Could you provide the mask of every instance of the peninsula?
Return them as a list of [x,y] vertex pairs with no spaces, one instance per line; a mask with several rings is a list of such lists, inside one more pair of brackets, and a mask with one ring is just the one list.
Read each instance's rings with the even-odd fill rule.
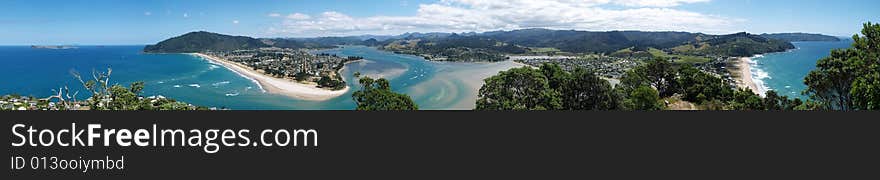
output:
[[163,41],[155,45],[145,46],[144,53],[184,53],[200,57],[231,70],[236,73],[255,82],[266,92],[311,101],[323,101],[338,97],[346,93],[349,89],[340,73],[346,63],[362,59],[362,57],[340,57],[328,54],[313,54],[304,49],[298,48],[277,47],[267,44],[267,41],[243,36],[230,36],[206,32],[194,32]]

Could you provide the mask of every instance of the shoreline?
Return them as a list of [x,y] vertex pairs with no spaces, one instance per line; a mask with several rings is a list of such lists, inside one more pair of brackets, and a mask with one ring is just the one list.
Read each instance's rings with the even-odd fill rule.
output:
[[753,57],[740,57],[736,60],[737,62],[733,65],[736,67],[736,71],[732,73],[738,75],[734,77],[738,88],[746,88],[750,90],[754,93],[762,96],[763,97],[765,93],[759,88],[757,83],[754,80],[754,75],[751,69],[752,69],[751,64]]
[[254,81],[263,91],[268,93],[282,95],[298,99],[310,101],[325,101],[344,95],[350,88],[347,84],[345,88],[338,90],[330,90],[319,88],[314,85],[297,82],[292,80],[268,76],[241,64],[234,62],[200,53],[187,53],[199,57],[222,66],[234,72],[243,77]]

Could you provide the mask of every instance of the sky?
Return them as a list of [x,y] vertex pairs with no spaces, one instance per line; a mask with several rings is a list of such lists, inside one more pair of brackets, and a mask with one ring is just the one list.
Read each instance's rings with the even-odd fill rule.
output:
[[859,32],[863,22],[880,22],[880,1],[873,0],[615,0],[0,0],[0,45],[134,45],[151,44],[192,31],[204,31],[256,37],[308,37],[362,35],[394,35],[410,32],[478,32],[532,28],[598,31],[623,30],[700,32],[709,34],[798,32],[819,33],[838,36],[851,36]]

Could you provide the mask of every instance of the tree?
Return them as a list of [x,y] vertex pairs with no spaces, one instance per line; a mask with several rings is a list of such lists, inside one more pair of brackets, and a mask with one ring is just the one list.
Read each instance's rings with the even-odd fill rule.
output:
[[110,68],[105,72],[92,71],[92,80],[85,81],[80,74],[74,71],[70,73],[81,82],[85,89],[92,93],[92,97],[87,100],[90,110],[181,110],[191,110],[204,109],[206,108],[193,106],[185,103],[178,102],[172,99],[158,98],[153,99],[149,98],[143,98],[141,94],[146,85],[142,82],[136,82],[131,84],[127,87],[120,85],[110,85],[110,76],[113,70]]
[[370,111],[414,110],[418,110],[418,106],[413,101],[410,96],[393,92],[390,85],[389,81],[385,79],[381,79],[375,80],[368,77],[364,77],[359,80],[359,82],[362,86],[361,90],[354,92],[352,96],[357,105],[357,110]]
[[816,69],[810,72],[805,79],[805,84],[808,86],[804,93],[808,95],[824,109],[839,110],[880,110],[880,24],[869,23],[864,24],[861,36],[853,35],[853,47],[846,49],[833,50],[830,56],[819,60]]
[[546,78],[548,82],[549,87],[553,89],[560,89],[561,86],[568,82],[572,78],[571,74],[562,69],[559,65],[551,63],[544,63],[539,68],[541,72]]
[[678,69],[678,74],[677,83],[681,85],[680,88],[681,88],[680,92],[684,94],[683,99],[692,102],[699,104],[702,104],[706,101],[720,100],[721,101],[728,101],[733,93],[733,87],[726,83],[722,79],[703,72],[690,65],[684,65]]
[[626,73],[626,74],[621,80],[621,84],[624,92],[628,94],[633,90],[642,86],[649,86],[654,88],[659,92],[661,97],[666,97],[671,96],[676,93],[676,88],[677,84],[676,79],[676,73],[668,59],[662,58],[657,58],[648,61],[645,65],[636,67]]
[[615,110],[621,108],[621,102],[622,97],[615,91],[609,82],[600,78],[593,73],[581,68],[578,68],[565,79],[558,90],[563,98],[563,107],[567,110]]
[[628,95],[629,97],[624,103],[626,107],[630,110],[648,110],[646,111],[662,110],[664,106],[663,104],[659,102],[660,100],[659,92],[651,87],[645,86],[640,87],[636,88]]
[[728,103],[728,107],[725,109],[732,110],[765,110],[764,101],[761,97],[750,90],[746,89],[740,89],[734,92],[732,100]]
[[501,72],[497,75],[485,79],[485,85],[479,90],[478,99],[476,103],[476,110],[557,110],[562,108],[562,101],[558,92],[550,87],[546,76],[539,71],[528,67],[516,68]]

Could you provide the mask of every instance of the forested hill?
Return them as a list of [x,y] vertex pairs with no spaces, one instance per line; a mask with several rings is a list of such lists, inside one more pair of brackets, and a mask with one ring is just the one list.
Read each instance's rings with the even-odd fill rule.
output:
[[[662,49],[684,54],[707,56],[750,56],[756,54],[784,51],[795,47],[788,41],[768,38],[758,35],[743,33],[739,33],[727,35],[711,35],[699,33],[677,32],[610,31],[606,32],[598,32],[567,30],[528,29],[509,31],[498,31],[475,34],[460,35],[454,34],[442,37],[435,36],[427,38],[410,37],[385,41],[384,47],[400,51],[417,51],[411,54],[435,54],[446,49],[461,48],[465,47],[471,50],[481,50],[485,52],[495,52],[510,53],[521,52],[523,48],[554,48],[564,52],[577,53],[601,53],[610,54],[626,49],[637,51],[645,51],[652,48],[657,49]],[[451,41],[460,42],[464,39],[468,39],[470,43],[462,44],[450,44]]]
[[504,31],[488,32],[481,35],[499,40],[505,42],[530,47],[552,47],[566,52],[583,53],[612,53],[625,48],[636,47],[636,49],[646,49],[650,47],[661,49],[674,47],[694,40],[699,34],[680,32],[651,32],[629,31],[591,32],[585,31],[563,30],[533,29],[523,29],[525,30]]
[[806,41],[841,41],[841,39],[837,37],[819,34],[797,33],[778,33],[774,34],[761,34],[761,36],[773,39],[777,39],[791,42]]
[[267,47],[292,48],[332,48],[338,45],[350,44],[351,45],[369,45],[377,43],[375,39],[364,41],[356,38],[346,37],[335,37],[303,38],[298,39],[288,38],[264,38],[260,39],[243,36],[233,36],[201,31],[189,33],[160,42],[155,45],[149,45],[144,48],[144,52],[151,53],[188,53],[210,51],[228,51],[244,49],[253,49]]
[[249,49],[265,47],[270,47],[258,39],[242,36],[231,36],[208,32],[200,31],[189,33],[163,41],[155,45],[149,45],[144,48],[144,52],[153,53],[190,53],[208,51],[229,51],[239,49]]
[[742,32],[728,35],[706,35],[700,34],[695,40],[670,49],[679,54],[710,56],[721,56],[744,57],[773,52],[780,52],[796,48],[793,44],[788,41],[766,38],[761,36]]
[[529,48],[552,48],[571,53],[601,53],[610,54],[625,49],[637,51],[645,51],[652,48],[688,55],[715,56],[750,56],[756,54],[784,51],[795,47],[785,37],[814,37],[803,35],[757,35],[745,33],[739,33],[727,35],[711,35],[699,33],[675,32],[612,31],[606,32],[536,29],[525,29],[510,31],[499,31],[482,33],[450,34],[436,33],[403,35],[379,41],[375,38],[365,39],[355,36],[349,37],[289,38],[260,39],[242,36],[231,36],[201,31],[189,33],[163,41],[155,45],[146,46],[144,51],[150,53],[184,53],[210,51],[226,51],[267,47],[294,48],[331,48],[337,45],[357,45],[380,46],[391,51],[421,55],[429,55],[440,59],[463,60],[488,59],[493,60],[503,60],[503,54],[518,54],[527,52]]

